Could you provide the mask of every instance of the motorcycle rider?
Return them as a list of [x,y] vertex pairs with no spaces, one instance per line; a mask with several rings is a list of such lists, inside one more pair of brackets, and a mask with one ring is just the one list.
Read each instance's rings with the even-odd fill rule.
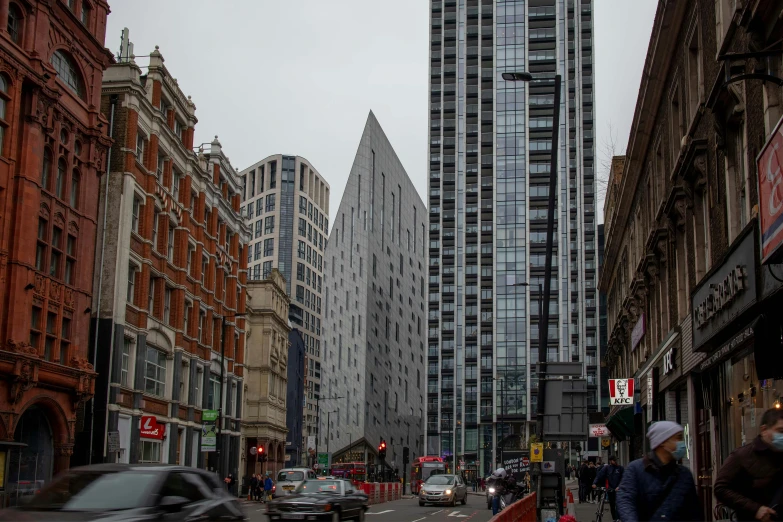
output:
[[510,484],[509,475],[504,468],[498,468],[492,473],[487,482],[487,487],[490,488],[490,492],[492,495],[492,506],[493,516],[497,514],[500,510],[500,495],[504,493],[509,487],[514,488],[516,487],[516,481]]

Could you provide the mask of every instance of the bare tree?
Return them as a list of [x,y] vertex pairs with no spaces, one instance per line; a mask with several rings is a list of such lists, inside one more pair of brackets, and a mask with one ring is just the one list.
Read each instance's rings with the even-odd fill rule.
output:
[[596,175],[596,192],[597,200],[602,208],[605,199],[611,174],[612,158],[619,153],[618,146],[618,135],[610,120],[607,124],[607,134],[598,151],[598,163]]

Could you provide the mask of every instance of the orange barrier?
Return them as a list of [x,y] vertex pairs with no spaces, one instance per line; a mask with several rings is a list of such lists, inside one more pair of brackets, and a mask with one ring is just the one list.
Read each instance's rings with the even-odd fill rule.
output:
[[396,500],[400,500],[402,497],[402,489],[400,483],[370,483],[364,482],[359,484],[359,489],[365,493],[368,497],[368,503],[371,505]]
[[502,511],[489,520],[489,522],[536,522],[537,513],[536,512],[536,494],[532,493],[507,507]]

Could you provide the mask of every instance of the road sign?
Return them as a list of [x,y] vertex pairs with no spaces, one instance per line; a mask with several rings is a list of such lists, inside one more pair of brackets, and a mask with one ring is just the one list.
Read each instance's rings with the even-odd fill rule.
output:
[[528,457],[524,457],[523,456],[522,461],[523,466],[529,466],[530,462],[530,460]]
[[531,443],[531,455],[530,462],[543,462],[543,443]]
[[545,472],[550,473],[554,473],[555,471],[555,461],[544,461],[542,464],[542,471]]
[[107,444],[108,446],[107,451],[111,453],[115,453],[120,451],[120,436],[118,431],[111,431],[107,433]]

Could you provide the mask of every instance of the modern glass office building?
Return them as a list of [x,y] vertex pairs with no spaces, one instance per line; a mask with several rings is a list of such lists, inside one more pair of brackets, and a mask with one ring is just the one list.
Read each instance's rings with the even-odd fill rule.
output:
[[[589,384],[591,412],[597,407],[598,337],[596,230],[593,117],[592,0],[431,0],[430,34],[429,295],[427,394],[427,454],[453,455],[461,470],[486,474],[495,466],[498,442],[505,439],[507,447],[524,446],[535,429],[537,385],[535,363],[538,359],[538,284],[543,283],[552,127],[559,125],[558,180],[547,357],[552,361],[582,361]],[[554,74],[562,74],[560,122],[553,122]],[[502,72],[531,72],[536,79],[529,83],[503,81]]]

